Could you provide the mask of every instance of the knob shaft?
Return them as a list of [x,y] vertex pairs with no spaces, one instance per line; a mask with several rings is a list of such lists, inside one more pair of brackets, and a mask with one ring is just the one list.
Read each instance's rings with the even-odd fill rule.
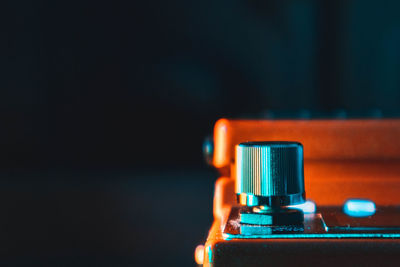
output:
[[289,205],[302,204],[305,200],[304,182],[303,159],[303,147],[301,143],[295,142],[247,142],[236,145],[236,191],[239,203],[248,206],[259,206],[280,207]]

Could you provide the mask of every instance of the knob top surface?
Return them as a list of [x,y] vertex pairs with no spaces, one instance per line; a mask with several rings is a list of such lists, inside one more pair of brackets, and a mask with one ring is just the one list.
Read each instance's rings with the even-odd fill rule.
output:
[[249,206],[258,206],[262,205],[269,206],[285,206],[303,203],[305,198],[304,183],[303,158],[303,147],[301,143],[295,142],[276,141],[272,142],[250,142],[242,143],[236,146],[236,191],[239,203]]

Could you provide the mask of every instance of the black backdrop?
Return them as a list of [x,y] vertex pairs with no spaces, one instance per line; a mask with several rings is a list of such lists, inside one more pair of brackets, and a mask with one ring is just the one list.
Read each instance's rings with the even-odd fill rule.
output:
[[[85,263],[102,262],[107,265],[118,257],[121,264],[149,259],[143,252],[151,240],[180,240],[158,229],[168,226],[173,231],[186,230],[185,235],[193,234],[190,244],[204,236],[211,219],[212,182],[215,177],[203,163],[201,145],[204,137],[212,132],[213,123],[220,117],[257,116],[271,116],[271,112],[287,114],[308,114],[307,110],[321,114],[359,114],[375,116],[395,116],[399,113],[400,90],[400,22],[398,1],[345,0],[337,1],[296,0],[284,1],[239,0],[94,2],[82,1],[21,1],[8,1],[2,9],[0,103],[0,156],[6,224],[12,225],[22,220],[26,231],[21,233],[19,228],[2,228],[8,237],[3,258],[10,263],[19,255],[31,255],[34,244],[42,244],[40,256],[28,258],[26,262],[56,262],[60,259],[76,264],[73,260],[79,254]],[[185,226],[174,223],[174,214],[168,213],[169,226],[152,214],[153,228],[141,220],[133,220],[130,225],[140,222],[140,231],[136,228],[122,232],[117,246],[107,242],[131,211],[152,198],[154,209],[160,203],[187,203],[187,191],[200,196],[191,200],[202,213],[192,210],[199,218]],[[167,262],[190,264],[192,247],[180,243],[175,250],[163,253],[170,255]],[[35,224],[24,215],[36,204],[42,207],[37,223],[54,220],[39,238],[34,234]],[[114,202],[125,188],[138,198],[125,206]],[[65,234],[58,238],[51,234],[68,228],[76,217],[80,218],[72,229],[75,235]],[[160,202],[152,193],[154,181],[161,187],[176,194],[159,194]],[[123,215],[108,225],[106,220],[115,210],[124,208]],[[128,235],[139,232],[154,233],[135,243]],[[91,223],[99,225],[104,238],[96,232],[84,234]],[[85,192],[71,203],[67,200],[74,190]],[[98,255],[107,255],[108,250],[112,256],[110,261],[93,261]],[[152,249],[161,255],[164,245]],[[106,203],[110,209],[103,209],[97,203]],[[148,265],[163,263],[154,259]],[[84,238],[92,241],[79,245]],[[176,221],[184,221],[186,217],[182,215]],[[104,251],[95,247],[103,243]],[[86,209],[95,210],[86,216]],[[99,191],[109,195],[110,201]],[[52,241],[57,249],[50,249]]]

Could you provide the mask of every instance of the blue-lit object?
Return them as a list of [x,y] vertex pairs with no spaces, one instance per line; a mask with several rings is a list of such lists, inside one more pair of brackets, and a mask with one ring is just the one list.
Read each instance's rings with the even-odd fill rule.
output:
[[290,207],[302,210],[305,213],[315,213],[316,211],[316,204],[311,200],[307,200],[305,203],[297,205],[294,205],[290,206]]
[[343,207],[343,211],[346,215],[354,217],[365,217],[374,215],[376,211],[376,207],[374,202],[370,200],[366,199],[350,199],[345,202],[345,203]]
[[207,249],[206,247],[208,256],[209,263],[212,263],[213,261],[212,253],[212,249],[211,246],[207,246]]

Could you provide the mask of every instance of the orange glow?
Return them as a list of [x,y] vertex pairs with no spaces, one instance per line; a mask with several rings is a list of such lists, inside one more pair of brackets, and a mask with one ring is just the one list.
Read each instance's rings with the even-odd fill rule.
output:
[[195,250],[195,261],[198,265],[202,265],[203,264],[204,254],[204,245],[198,245]]
[[221,119],[219,120],[218,120],[215,126],[214,137],[214,153],[213,164],[218,168],[222,167],[229,164],[229,160],[226,156],[226,152],[230,150],[229,146],[232,145],[228,142],[230,141],[228,137],[229,134],[227,128],[228,130],[229,121],[225,119]]
[[[349,198],[371,199],[377,205],[400,205],[400,120],[269,120],[233,120],[223,119],[216,122],[214,136],[214,155],[213,164],[224,174],[216,181],[214,200],[214,222],[209,232],[204,252],[204,267],[213,266],[213,262],[219,247],[226,247],[233,246],[237,243],[270,244],[281,241],[261,239],[231,240],[223,240],[222,232],[231,208],[237,205],[235,190],[235,173],[228,170],[235,170],[234,146],[241,142],[252,141],[297,141],[302,143],[304,147],[304,165],[306,197],[315,201],[317,206],[332,205],[341,206]],[[296,240],[286,239],[286,243],[312,242],[316,244],[327,240]],[[356,242],[349,240],[332,240],[328,242]],[[386,240],[373,240],[373,242],[389,242]]]
[[[379,205],[400,204],[400,120],[275,120],[232,120],[222,119],[215,124],[215,150],[214,165],[219,168],[231,166],[234,171],[234,148],[237,143],[248,141],[269,141],[274,140],[297,141],[303,143],[305,163],[305,184],[307,198],[312,199],[319,205],[342,205],[348,197],[369,198]],[[222,177],[216,183],[214,201],[214,216],[223,220],[226,212],[232,205],[236,205],[236,197],[234,191],[234,173],[231,173],[230,178]]]
[[234,159],[234,148],[236,144],[248,141],[297,141],[302,143],[304,147],[304,160],[357,160],[361,159],[366,160],[384,160],[393,159],[400,160],[400,120],[387,119],[373,120],[232,120],[222,119],[216,122],[214,132],[215,154],[213,163],[215,167],[220,168],[228,166]]

